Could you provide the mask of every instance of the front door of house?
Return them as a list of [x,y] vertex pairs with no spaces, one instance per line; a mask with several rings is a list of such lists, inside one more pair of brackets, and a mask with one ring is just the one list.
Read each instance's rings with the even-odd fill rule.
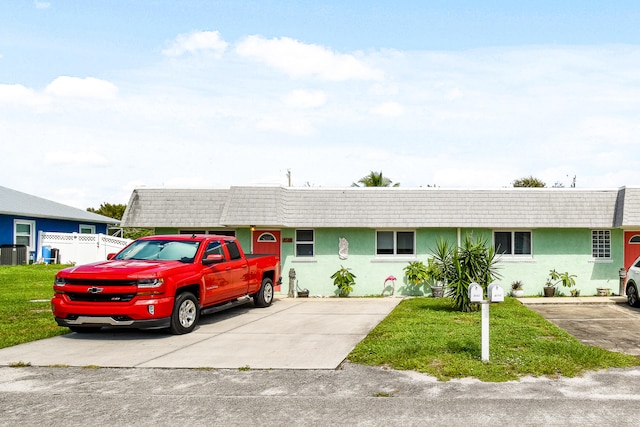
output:
[[281,251],[280,230],[254,230],[252,240],[252,253],[257,254],[264,254],[275,255],[280,259]]
[[[257,254],[261,254],[276,255],[280,261],[281,257],[281,232],[278,230],[254,230],[252,234],[252,253]],[[274,282],[274,287],[276,291],[280,290],[280,285]]]
[[624,231],[624,240],[625,244],[624,249],[624,266],[626,270],[630,267],[637,258],[640,257],[640,231]]

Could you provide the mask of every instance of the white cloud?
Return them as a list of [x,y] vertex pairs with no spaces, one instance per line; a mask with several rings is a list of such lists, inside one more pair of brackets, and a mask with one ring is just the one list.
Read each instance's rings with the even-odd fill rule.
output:
[[37,1],[38,0],[34,1],[35,7],[38,9],[46,9],[50,7],[51,5],[51,3],[49,2]]
[[307,136],[314,133],[314,127],[307,121],[298,117],[294,118],[267,117],[260,120],[257,124],[257,128],[260,130],[273,131],[296,136]]
[[104,99],[114,99],[117,97],[118,89],[116,85],[105,80],[89,77],[83,79],[81,78],[65,76],[60,76],[50,83],[45,89],[46,94],[58,97]]
[[327,81],[366,80],[378,80],[383,78],[382,71],[374,69],[353,55],[337,53],[319,45],[303,43],[287,37],[277,38],[268,40],[260,36],[249,36],[239,42],[236,47],[236,51],[240,56],[252,58],[284,72],[293,78],[306,78],[311,77]]
[[46,153],[44,159],[44,164],[54,166],[94,167],[101,167],[109,165],[109,161],[103,156],[95,152],[78,152],[62,150],[57,150]]
[[204,31],[200,32],[193,32],[189,34],[181,34],[172,42],[171,46],[161,52],[167,56],[179,56],[188,53],[194,54],[201,51],[212,51],[217,57],[221,57],[229,44],[223,40],[222,40],[218,31]]
[[19,84],[0,84],[0,104],[23,105],[39,105],[47,102],[44,98],[40,96],[32,89]]
[[307,90],[295,90],[282,97],[283,102],[287,105],[294,107],[307,108],[312,108],[319,107],[325,104],[327,100],[326,92],[315,90],[311,91]]
[[396,102],[388,102],[379,105],[375,107],[371,110],[372,113],[380,116],[389,117],[396,117],[400,116],[404,114],[404,107]]

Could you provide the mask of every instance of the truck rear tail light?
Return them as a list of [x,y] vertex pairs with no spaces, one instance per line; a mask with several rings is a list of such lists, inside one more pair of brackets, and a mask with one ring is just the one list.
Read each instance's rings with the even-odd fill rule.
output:
[[150,315],[154,315],[155,311],[155,309],[154,305],[149,305],[147,306],[148,312]]

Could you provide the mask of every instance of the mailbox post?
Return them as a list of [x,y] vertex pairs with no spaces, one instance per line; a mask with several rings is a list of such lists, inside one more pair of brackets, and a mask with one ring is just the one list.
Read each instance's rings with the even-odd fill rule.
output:
[[504,302],[504,290],[497,282],[493,282],[488,286],[487,291],[488,300],[484,300],[482,287],[478,283],[474,282],[469,285],[469,289],[468,291],[470,302],[481,304],[481,355],[482,361],[489,361],[489,304],[493,303]]

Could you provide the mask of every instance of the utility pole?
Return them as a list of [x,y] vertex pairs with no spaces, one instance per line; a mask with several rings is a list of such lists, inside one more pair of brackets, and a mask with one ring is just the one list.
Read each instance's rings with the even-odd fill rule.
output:
[[288,186],[291,187],[291,169],[287,169],[287,176],[288,182]]

